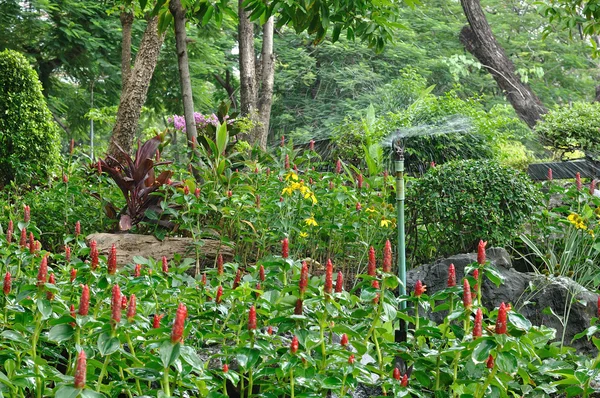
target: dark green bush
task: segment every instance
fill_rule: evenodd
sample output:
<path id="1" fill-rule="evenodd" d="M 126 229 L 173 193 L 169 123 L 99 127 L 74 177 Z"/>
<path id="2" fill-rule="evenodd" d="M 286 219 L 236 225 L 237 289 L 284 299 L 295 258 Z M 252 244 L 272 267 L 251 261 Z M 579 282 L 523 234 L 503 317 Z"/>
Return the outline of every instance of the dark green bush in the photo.
<path id="1" fill-rule="evenodd" d="M 6 50 L 0 53 L 0 188 L 11 181 L 21 184 L 36 182 L 45 179 L 57 164 L 59 157 L 59 149 L 60 145 L 58 129 L 53 120 L 42 93 L 42 88 L 37 75 L 24 56 L 14 51 Z"/>
<path id="2" fill-rule="evenodd" d="M 451 162 L 431 169 L 421 178 L 415 181 L 409 186 L 407 206 L 410 210 L 411 224 L 409 228 L 410 240 L 407 248 L 417 244 L 417 251 L 412 255 L 423 262 L 436 257 L 473 251 L 480 239 L 488 241 L 490 246 L 503 246 L 517 238 L 517 233 L 526 216 L 532 212 L 539 193 L 526 175 L 516 170 L 502 166 L 493 161 L 464 160 Z"/>

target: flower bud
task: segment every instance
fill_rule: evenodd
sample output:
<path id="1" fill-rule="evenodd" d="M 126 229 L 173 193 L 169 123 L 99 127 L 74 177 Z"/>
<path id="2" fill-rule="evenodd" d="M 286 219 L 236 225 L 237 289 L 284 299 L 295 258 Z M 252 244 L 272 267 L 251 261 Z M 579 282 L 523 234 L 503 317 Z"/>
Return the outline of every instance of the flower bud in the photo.
<path id="1" fill-rule="evenodd" d="M 67 264 L 70 263 L 71 259 L 71 250 L 69 246 L 67 245 L 65 245 L 65 261 Z"/>
<path id="2" fill-rule="evenodd" d="M 294 335 L 291 342 L 290 346 L 290 350 L 291 354 L 296 354 L 298 350 L 299 346 L 299 342 L 297 336 Z"/>
<path id="3" fill-rule="evenodd" d="M 107 265 L 107 271 L 109 275 L 113 275 L 116 273 L 117 267 L 117 252 L 115 244 L 113 244 L 109 253 Z"/>
<path id="4" fill-rule="evenodd" d="M 47 280 L 48 272 L 47 259 L 47 255 L 44 255 L 44 256 L 41 261 L 38 272 L 37 277 L 37 284 L 38 288 L 43 288 Z"/>
<path id="5" fill-rule="evenodd" d="M 21 248 L 22 249 L 24 249 L 26 247 L 27 243 L 27 232 L 25 227 L 22 228 L 21 233 L 20 240 L 19 244 Z"/>
<path id="6" fill-rule="evenodd" d="M 160 314 L 155 314 L 153 318 L 153 327 L 154 329 L 158 329 L 160 326 L 161 319 L 162 319 L 164 315 Z"/>
<path id="7" fill-rule="evenodd" d="M 448 268 L 448 274 L 447 287 L 452 287 L 456 286 L 456 276 L 455 267 L 453 263 L 451 263 Z"/>
<path id="8" fill-rule="evenodd" d="M 578 191 L 581 191 L 582 187 L 581 176 L 579 172 L 577 172 L 576 175 L 575 180 L 576 178 L 576 186 Z"/>
<path id="9" fill-rule="evenodd" d="M 473 272 L 473 276 L 476 282 L 473 288 L 473 294 L 477 295 L 479 277 L 479 269 L 475 269 Z"/>
<path id="10" fill-rule="evenodd" d="M 24 210 L 24 222 L 27 223 L 30 221 L 30 207 L 27 205 L 25 205 L 23 206 Z"/>
<path id="11" fill-rule="evenodd" d="M 7 271 L 4 278 L 3 287 L 3 291 L 5 295 L 8 295 L 10 293 L 11 289 L 11 276 L 10 272 Z"/>
<path id="12" fill-rule="evenodd" d="M 194 194 L 197 200 L 198 198 L 199 200 L 201 190 L 199 189 L 201 188 L 197 187 L 194 192 Z"/>
<path id="13" fill-rule="evenodd" d="M 401 373 L 399 369 L 399 368 L 395 367 L 393 371 L 393 375 L 394 379 L 398 380 L 399 382 L 401 379 Z"/>
<path id="14" fill-rule="evenodd" d="M 355 355 L 353 354 L 351 354 L 348 359 L 348 364 L 353 365 L 355 361 Z"/>
<path id="15" fill-rule="evenodd" d="M 64 172 L 62 175 L 62 180 L 64 184 L 67 184 L 68 182 L 68 177 Z"/>
<path id="16" fill-rule="evenodd" d="M 249 311 L 248 320 L 248 330 L 256 330 L 257 326 L 256 310 L 254 306 L 252 306 Z"/>
<path id="17" fill-rule="evenodd" d="M 84 316 L 88 315 L 89 311 L 90 293 L 89 287 L 87 285 L 83 285 L 82 292 L 80 299 L 78 314 L 82 316 Z"/>
<path id="18" fill-rule="evenodd" d="M 120 322 L 121 318 L 122 304 L 121 293 L 120 289 L 118 285 L 114 285 L 112 289 L 111 310 L 111 317 L 113 324 L 113 329 Z"/>
<path id="19" fill-rule="evenodd" d="M 36 245 L 33 233 L 31 232 L 30 231 L 29 240 L 29 248 L 30 254 L 34 254 L 36 250 Z"/>
<path id="20" fill-rule="evenodd" d="M 310 151 L 314 151 L 315 147 L 315 142 L 312 138 L 309 142 L 309 149 Z"/>
<path id="21" fill-rule="evenodd" d="M 392 253 L 391 244 L 389 240 L 386 240 L 384 247 L 383 258 L 383 272 L 389 273 L 391 272 L 392 264 Z"/>
<path id="22" fill-rule="evenodd" d="M 507 311 L 506 307 L 504 303 L 501 303 L 500 307 L 499 307 L 495 330 L 496 334 L 506 334 L 507 332 Z"/>
<path id="23" fill-rule="evenodd" d="M 216 296 L 216 300 L 215 300 L 217 304 L 221 303 L 222 299 L 223 292 L 223 288 L 222 286 L 218 286 Z"/>
<path id="24" fill-rule="evenodd" d="M 282 240 L 282 257 L 285 259 L 287 259 L 289 255 L 289 241 L 287 237 Z"/>
<path id="25" fill-rule="evenodd" d="M 420 281 L 422 280 L 417 280 L 416 285 L 415 283 L 414 293 L 415 297 L 421 297 L 422 295 L 426 290 L 426 285 L 425 285 Z"/>
<path id="26" fill-rule="evenodd" d="M 140 277 L 141 275 L 141 264 L 136 264 L 134 270 L 134 277 Z"/>
<path id="27" fill-rule="evenodd" d="M 240 284 L 242 276 L 242 272 L 240 268 L 238 268 L 235 279 L 234 280 L 233 284 L 232 289 L 236 289 Z"/>
<path id="28" fill-rule="evenodd" d="M 12 241 L 12 237 L 14 230 L 14 225 L 12 220 L 9 220 L 7 229 L 6 234 L 6 240 L 9 245 Z"/>
<path id="29" fill-rule="evenodd" d="M 163 273 L 167 273 L 169 272 L 168 261 L 166 257 L 167 256 L 163 256 L 162 259 L 162 271 Z"/>
<path id="30" fill-rule="evenodd" d="M 357 212 L 360 212 L 362 210 L 362 206 L 360 202 L 358 202 L 357 201 L 356 206 L 355 208 Z"/>
<path id="31" fill-rule="evenodd" d="M 285 156 L 284 166 L 287 171 L 290 167 L 289 155 L 287 153 Z"/>
<path id="32" fill-rule="evenodd" d="M 206 286 L 207 282 L 207 278 L 206 273 L 203 273 L 201 280 L 201 284 L 204 286 Z"/>
<path id="33" fill-rule="evenodd" d="M 553 172 L 551 168 L 548 168 L 547 176 L 547 180 L 550 181 L 554 180 L 553 179 Z"/>
<path id="34" fill-rule="evenodd" d="M 81 226 L 80 221 L 77 221 L 75 225 L 75 237 L 78 237 L 81 233 Z"/>
<path id="35" fill-rule="evenodd" d="M 96 167 L 97 169 L 98 175 L 101 175 L 102 173 L 102 165 L 101 161 L 99 161 L 96 163 Z"/>
<path id="36" fill-rule="evenodd" d="M 342 166 L 341 161 L 339 158 L 336 163 L 336 172 L 337 174 L 341 174 L 342 170 Z"/>
<path id="37" fill-rule="evenodd" d="M 372 276 L 376 276 L 376 264 L 375 251 L 372 245 L 369 249 L 368 256 L 368 269 L 367 271 L 368 275 Z"/>
<path id="38" fill-rule="evenodd" d="M 482 329 L 483 331 L 482 324 L 482 319 L 483 317 L 481 308 L 478 308 L 476 314 L 475 318 L 473 331 L 472 333 L 473 339 L 475 339 L 482 336 Z"/>
<path id="39" fill-rule="evenodd" d="M 54 273 L 51 273 L 49 277 L 49 279 L 48 283 L 54 285 L 56 284 L 55 276 Z M 48 300 L 53 300 L 54 298 L 54 293 L 50 291 L 47 291 L 46 294 Z"/>
<path id="40" fill-rule="evenodd" d="M 265 280 L 265 269 L 263 265 L 261 263 L 259 270 L 259 277 L 260 281 L 264 282 Z"/>
<path id="41" fill-rule="evenodd" d="M 294 314 L 297 315 L 302 315 L 303 313 L 303 300 L 299 298 L 298 298 L 295 305 Z"/>
<path id="42" fill-rule="evenodd" d="M 343 290 L 343 276 L 342 271 L 338 271 L 338 275 L 337 275 L 335 291 L 337 293 L 341 293 Z"/>
<path id="43" fill-rule="evenodd" d="M 226 373 L 229 371 L 229 367 L 228 364 L 223 364 L 223 365 L 222 369 L 224 373 Z"/>
<path id="44" fill-rule="evenodd" d="M 361 174 L 360 173 L 357 177 L 357 185 L 358 189 L 362 189 L 363 187 L 363 175 Z"/>
<path id="45" fill-rule="evenodd" d="M 121 309 L 123 310 L 127 309 L 127 306 L 128 300 L 126 296 L 127 295 L 122 295 L 121 298 Z"/>
<path id="46" fill-rule="evenodd" d="M 493 369 L 494 365 L 494 359 L 492 355 L 490 354 L 486 362 L 486 367 L 489 369 Z"/>
<path id="47" fill-rule="evenodd" d="M 465 278 L 463 282 L 463 305 L 465 309 L 470 310 L 472 303 L 471 289 L 470 286 L 469 281 Z"/>
<path id="48" fill-rule="evenodd" d="M 184 304 L 180 303 L 176 313 L 176 317 L 172 329 L 171 338 L 171 342 L 174 344 L 181 342 L 183 335 L 185 320 L 187 317 L 187 309 Z"/>
<path id="49" fill-rule="evenodd" d="M 74 380 L 74 387 L 77 389 L 84 389 L 86 384 L 86 380 L 87 364 L 86 355 L 84 350 L 81 350 L 78 355 L 76 364 Z"/>
<path id="50" fill-rule="evenodd" d="M 481 265 L 484 265 L 486 261 L 486 254 L 485 247 L 487 243 L 482 240 L 480 240 L 478 246 L 477 262 Z"/>
<path id="51" fill-rule="evenodd" d="M 333 289 L 333 281 L 332 277 L 333 269 L 333 265 L 330 259 L 328 259 L 327 262 L 326 267 L 325 282 L 324 289 L 325 293 L 330 294 L 332 293 Z"/>
<path id="52" fill-rule="evenodd" d="M 348 345 L 349 341 L 347 336 L 344 332 L 344 334 L 342 334 L 340 344 L 344 347 L 346 347 Z"/>
<path id="53" fill-rule="evenodd" d="M 129 297 L 129 302 L 127 310 L 127 318 L 128 322 L 133 322 L 133 320 L 136 314 L 136 298 L 135 294 L 131 294 L 130 299 Z"/>
<path id="54" fill-rule="evenodd" d="M 99 253 L 97 249 L 97 242 L 93 239 L 90 243 L 90 256 L 91 262 L 90 267 L 93 271 L 94 270 L 98 267 L 99 261 Z"/>
<path id="55" fill-rule="evenodd" d="M 408 387 L 408 374 L 404 374 L 402 378 L 401 383 L 400 382 L 401 387 Z"/>
<path id="56" fill-rule="evenodd" d="M 281 138 L 281 142 L 280 146 L 283 147 L 285 146 L 285 136 L 282 135 Z"/>
<path id="57" fill-rule="evenodd" d="M 269 335 L 273 335 L 273 330 L 272 326 L 270 326 L 267 328 L 267 332 Z"/>

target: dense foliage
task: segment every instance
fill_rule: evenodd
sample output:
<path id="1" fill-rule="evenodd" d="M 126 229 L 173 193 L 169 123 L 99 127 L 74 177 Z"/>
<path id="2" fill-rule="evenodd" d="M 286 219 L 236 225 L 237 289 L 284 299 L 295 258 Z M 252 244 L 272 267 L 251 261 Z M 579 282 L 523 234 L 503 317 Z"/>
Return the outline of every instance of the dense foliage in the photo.
<path id="1" fill-rule="evenodd" d="M 21 54 L 10 50 L 6 50 L 0 53 L 0 89 L 3 93 L 0 97 L 0 188 L 14 180 L 18 184 L 34 183 L 44 179 L 55 170 L 59 160 L 59 149 L 60 143 L 58 129 L 46 104 L 37 75 L 28 62 Z"/>

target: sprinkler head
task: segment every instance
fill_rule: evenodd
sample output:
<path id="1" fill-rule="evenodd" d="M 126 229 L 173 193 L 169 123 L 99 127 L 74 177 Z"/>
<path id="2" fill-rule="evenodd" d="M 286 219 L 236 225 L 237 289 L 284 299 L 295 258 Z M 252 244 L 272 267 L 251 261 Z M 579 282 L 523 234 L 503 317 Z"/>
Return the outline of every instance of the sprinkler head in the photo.
<path id="1" fill-rule="evenodd" d="M 393 148 L 396 155 L 396 160 L 400 161 L 404 160 L 404 146 L 402 141 L 399 137 L 397 139 L 393 141 Z"/>

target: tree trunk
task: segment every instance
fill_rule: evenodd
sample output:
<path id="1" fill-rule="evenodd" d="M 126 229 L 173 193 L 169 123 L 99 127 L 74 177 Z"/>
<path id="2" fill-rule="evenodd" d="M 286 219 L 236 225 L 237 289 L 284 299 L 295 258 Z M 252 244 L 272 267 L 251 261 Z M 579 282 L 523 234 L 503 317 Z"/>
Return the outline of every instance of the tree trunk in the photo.
<path id="1" fill-rule="evenodd" d="M 122 92 L 124 92 L 126 84 L 131 72 L 131 48 L 132 32 L 132 28 L 134 17 L 132 12 L 121 12 L 120 17 L 122 28 L 122 41 L 121 62 L 122 84 Z"/>
<path id="2" fill-rule="evenodd" d="M 187 47 L 186 22 L 185 11 L 183 8 L 180 0 L 169 0 L 169 9 L 174 18 L 174 22 L 176 41 L 176 48 L 178 59 L 178 65 L 185 120 L 186 124 L 186 130 L 188 146 L 193 146 L 193 140 L 197 135 L 197 131 L 194 116 L 194 105 L 191 78 L 189 70 L 189 65 Z"/>
<path id="3" fill-rule="evenodd" d="M 487 21 L 479 0 L 460 0 L 469 24 L 460 31 L 460 39 L 465 47 L 491 74 L 499 86 L 506 94 L 507 98 L 520 118 L 532 129 L 537 122 L 547 110 L 529 86 L 523 83 L 516 74 L 513 64 L 495 38 Z"/>
<path id="4" fill-rule="evenodd" d="M 254 135 L 255 142 L 259 144 L 260 148 L 266 149 L 267 140 L 268 134 L 273 96 L 274 76 L 275 68 L 273 48 L 274 20 L 272 15 L 263 26 L 263 37 L 261 57 L 261 82 L 258 108 L 259 112 L 260 124 L 255 128 Z"/>
<path id="5" fill-rule="evenodd" d="M 238 35 L 239 55 L 240 77 L 240 108 L 241 114 L 255 120 L 255 115 L 257 111 L 257 102 L 258 96 L 255 61 L 254 30 L 253 24 L 249 19 L 249 14 L 243 7 L 243 0 L 239 0 L 239 18 Z"/>
<path id="6" fill-rule="evenodd" d="M 238 107 L 235 93 L 235 89 L 231 83 L 231 74 L 229 70 L 226 70 L 226 76 L 225 80 L 219 75 L 215 73 L 213 75 L 217 81 L 226 91 L 231 102 L 232 110 L 237 111 Z"/>

